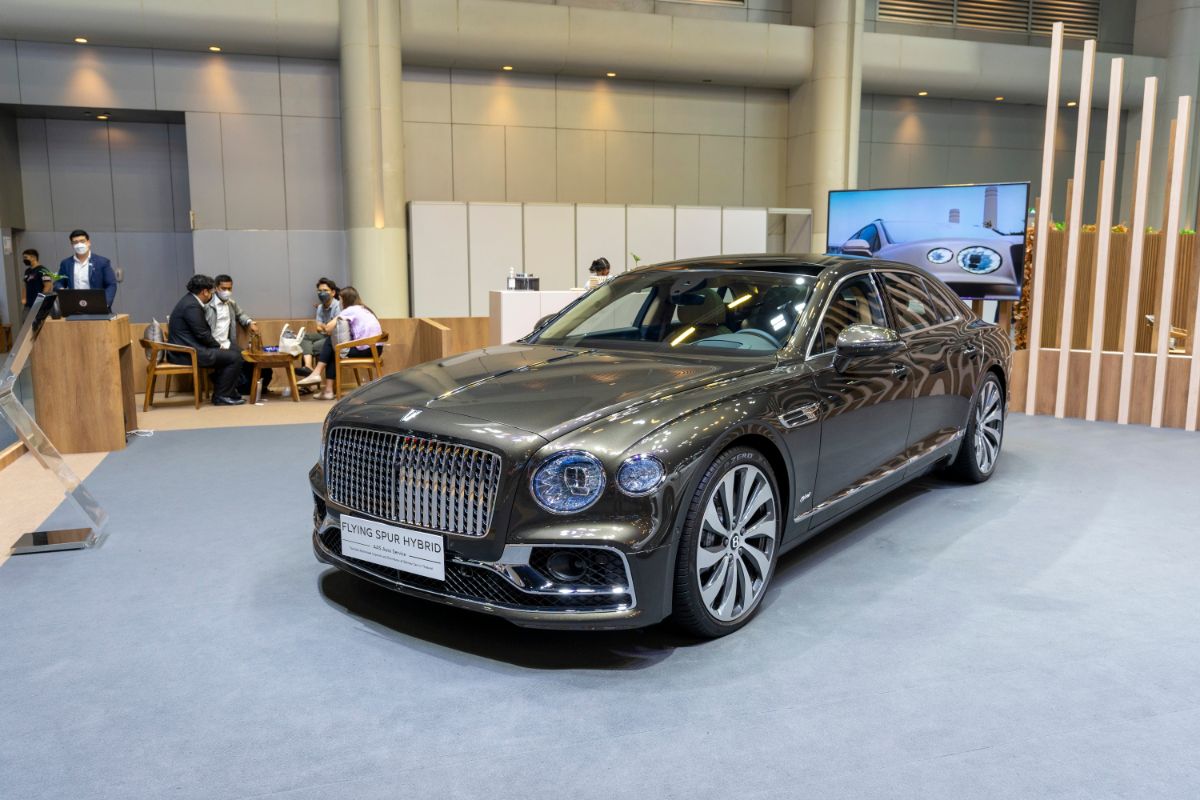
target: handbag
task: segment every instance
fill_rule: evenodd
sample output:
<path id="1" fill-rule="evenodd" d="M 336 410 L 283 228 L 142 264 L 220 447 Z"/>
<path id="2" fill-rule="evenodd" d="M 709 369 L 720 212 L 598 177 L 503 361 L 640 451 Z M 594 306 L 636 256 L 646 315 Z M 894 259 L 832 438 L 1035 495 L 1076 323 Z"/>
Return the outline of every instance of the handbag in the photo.
<path id="1" fill-rule="evenodd" d="M 155 343 L 161 343 L 165 341 L 161 324 L 155 319 L 152 318 L 152 322 L 145 328 L 144 338 L 148 341 Z M 152 350 L 147 350 L 145 354 L 148 361 L 152 359 Z M 157 354 L 160 363 L 166 354 L 160 350 Z"/>
<path id="2" fill-rule="evenodd" d="M 279 338 L 278 351 L 294 357 L 302 354 L 301 342 L 306 330 L 304 326 L 297 332 L 291 332 L 289 324 L 285 324 Z"/>

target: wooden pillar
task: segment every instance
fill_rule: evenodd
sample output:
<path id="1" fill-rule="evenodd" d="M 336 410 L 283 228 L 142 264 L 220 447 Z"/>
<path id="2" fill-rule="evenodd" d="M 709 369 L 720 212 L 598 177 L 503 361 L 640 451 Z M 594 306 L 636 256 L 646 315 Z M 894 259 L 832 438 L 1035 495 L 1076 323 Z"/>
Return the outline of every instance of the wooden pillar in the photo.
<path id="1" fill-rule="evenodd" d="M 1053 26 L 1047 96 L 1047 107 L 1044 131 L 1042 171 L 1039 194 L 1041 201 L 1036 220 L 1034 284 L 1029 331 L 1029 359 L 1025 410 L 1028 415 L 1036 414 L 1036 399 L 1042 332 L 1042 320 L 1049 225 L 1053 187 L 1053 171 L 1064 30 L 1063 22 L 1055 22 Z"/>
<path id="2" fill-rule="evenodd" d="M 1105 156 L 1101 172 L 1097 226 L 1096 263 L 1086 407 L 1085 418 L 1090 421 L 1096 421 L 1098 410 L 1100 369 L 1103 357 L 1103 342 L 1105 327 L 1105 318 L 1115 186 L 1116 167 L 1119 145 L 1124 60 L 1116 57 L 1111 63 L 1108 106 L 1106 123 Z"/>
<path id="3" fill-rule="evenodd" d="M 1138 318 L 1138 307 L 1142 268 L 1146 237 L 1146 211 L 1153 137 L 1157 87 L 1157 78 L 1152 76 L 1145 79 L 1142 109 L 1142 121 L 1137 158 L 1137 173 L 1135 178 L 1134 211 L 1130 234 L 1132 239 L 1122 342 L 1121 379 L 1118 415 L 1118 423 L 1125 424 L 1129 422 L 1133 372 L 1136 346 Z"/>
<path id="4" fill-rule="evenodd" d="M 1070 363 L 1082 220 L 1083 195 L 1085 187 L 1096 43 L 1089 39 L 1084 44 L 1079 97 L 1075 158 L 1070 215 L 1067 221 L 1067 251 L 1063 287 L 1063 302 L 1060 320 L 1059 353 L 1055 402 L 1055 417 L 1065 417 L 1067 394 L 1067 381 Z"/>
<path id="5" fill-rule="evenodd" d="M 1163 233 L 1164 241 L 1164 266 L 1160 301 L 1156 319 L 1156 363 L 1151 421 L 1151 427 L 1161 427 L 1164 419 L 1166 386 L 1169 361 L 1169 341 L 1173 314 L 1175 281 L 1177 268 L 1182 199 L 1185 186 L 1185 173 L 1189 144 L 1191 101 L 1190 96 L 1181 96 L 1178 101 L 1173 152 L 1170 175 L 1170 191 Z"/>

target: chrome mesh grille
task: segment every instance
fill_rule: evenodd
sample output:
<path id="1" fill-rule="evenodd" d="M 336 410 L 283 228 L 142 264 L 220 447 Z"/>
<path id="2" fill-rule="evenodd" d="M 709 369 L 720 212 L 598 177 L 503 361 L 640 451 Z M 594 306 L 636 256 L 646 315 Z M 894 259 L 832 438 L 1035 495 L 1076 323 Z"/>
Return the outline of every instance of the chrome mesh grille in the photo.
<path id="1" fill-rule="evenodd" d="M 490 527 L 501 471 L 501 457 L 485 450 L 413 435 L 345 426 L 331 428 L 326 445 L 325 476 L 329 499 L 346 508 L 380 519 L 437 531 L 470 536 L 484 536 Z"/>

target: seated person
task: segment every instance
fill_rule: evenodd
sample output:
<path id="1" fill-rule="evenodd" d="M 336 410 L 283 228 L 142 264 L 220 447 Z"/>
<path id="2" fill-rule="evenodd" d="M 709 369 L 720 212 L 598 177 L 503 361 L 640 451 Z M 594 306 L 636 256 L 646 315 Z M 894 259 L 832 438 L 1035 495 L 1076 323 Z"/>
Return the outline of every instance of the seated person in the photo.
<path id="1" fill-rule="evenodd" d="M 233 296 L 233 279 L 228 275 L 223 274 L 214 277 L 215 291 L 205 310 L 208 323 L 214 337 L 223 349 L 236 351 L 240 353 L 234 323 L 253 335 L 259 332 L 256 322 L 243 312 Z M 238 380 L 238 393 L 246 395 L 251 394 L 250 382 L 253 374 L 253 364 L 242 361 L 242 372 Z M 272 370 L 264 369 L 261 373 L 264 393 L 270 383 Z"/>
<path id="2" fill-rule="evenodd" d="M 207 307 L 213 297 L 215 283 L 211 277 L 197 273 L 187 282 L 187 294 L 177 303 L 169 318 L 168 343 L 194 348 L 197 354 L 197 366 L 214 370 L 213 405 L 240 405 L 245 402 L 237 392 L 237 380 L 242 371 L 243 359 L 237 350 L 222 347 L 213 335 L 206 316 Z M 179 364 L 189 364 L 190 360 L 186 353 L 167 351 L 166 356 L 169 362 Z"/>
<path id="3" fill-rule="evenodd" d="M 382 328 L 374 312 L 362 304 L 356 289 L 348 286 L 341 290 L 342 310 L 335 319 L 335 323 L 342 320 L 346 321 L 347 337 L 343 341 L 353 341 L 381 334 Z M 334 355 L 335 346 L 332 338 L 328 338 L 323 345 L 314 371 L 299 382 L 301 386 L 318 384 L 324 377 L 324 390 L 317 395 L 315 399 L 330 400 L 335 398 L 336 362 Z M 350 357 L 365 357 L 371 352 L 371 346 L 351 348 Z"/>
<path id="4" fill-rule="evenodd" d="M 303 376 L 310 374 L 314 366 L 315 355 L 319 354 L 326 340 L 333 334 L 336 323 L 335 321 L 342 308 L 338 285 L 328 278 L 322 276 L 316 284 L 318 302 L 313 306 L 316 310 L 314 324 L 311 330 L 307 330 L 301 342 Z"/>
<path id="5" fill-rule="evenodd" d="M 593 289 L 603 284 L 609 279 L 611 268 L 610 262 L 605 257 L 601 257 L 594 260 L 589 268 L 590 277 L 587 282 L 586 289 Z"/>

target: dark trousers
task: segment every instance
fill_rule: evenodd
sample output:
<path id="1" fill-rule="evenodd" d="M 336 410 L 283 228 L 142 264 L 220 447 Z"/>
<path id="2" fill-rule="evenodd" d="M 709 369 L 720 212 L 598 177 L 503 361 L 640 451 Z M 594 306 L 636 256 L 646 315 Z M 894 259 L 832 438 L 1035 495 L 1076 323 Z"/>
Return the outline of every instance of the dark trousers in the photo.
<path id="1" fill-rule="evenodd" d="M 240 397 L 237 386 L 244 362 L 239 352 L 233 350 L 215 349 L 210 351 L 212 362 L 204 366 L 213 370 L 214 399 L 219 398 L 236 398 Z"/>
<path id="2" fill-rule="evenodd" d="M 331 338 L 327 338 L 323 344 L 318 359 L 319 362 L 326 364 L 326 371 L 325 376 L 329 379 L 336 379 L 336 361 L 334 357 L 334 346 Z M 371 351 L 371 346 L 363 346 L 351 348 L 350 357 L 368 357 Z"/>

